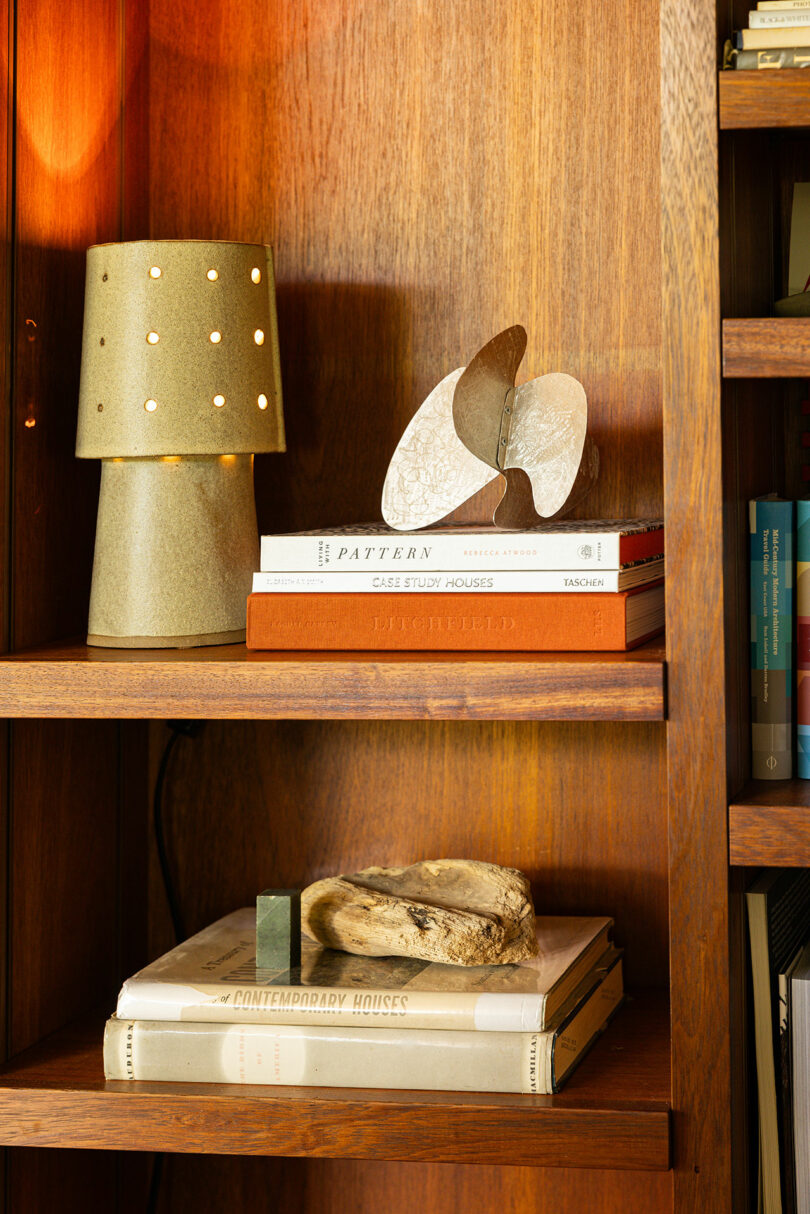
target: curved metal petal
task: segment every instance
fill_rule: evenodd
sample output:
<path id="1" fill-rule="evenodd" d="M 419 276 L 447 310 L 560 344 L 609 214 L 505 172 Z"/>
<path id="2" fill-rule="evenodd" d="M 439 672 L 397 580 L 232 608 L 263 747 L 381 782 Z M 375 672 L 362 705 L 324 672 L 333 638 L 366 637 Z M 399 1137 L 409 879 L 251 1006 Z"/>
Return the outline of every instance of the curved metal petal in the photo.
<path id="1" fill-rule="evenodd" d="M 456 433 L 467 449 L 494 469 L 498 467 L 497 460 L 498 447 L 506 395 L 514 388 L 516 374 L 527 345 L 526 331 L 522 326 L 516 325 L 499 333 L 478 352 L 467 367 L 456 386 L 452 410 Z"/>
<path id="2" fill-rule="evenodd" d="M 475 456 L 459 441 L 453 424 L 452 409 L 453 395 L 464 367 L 447 375 L 427 397 L 407 426 L 391 459 L 384 483 L 382 498 L 382 512 L 385 523 L 398 530 L 412 530 L 428 526 L 442 519 L 495 478 L 498 474 Z"/>

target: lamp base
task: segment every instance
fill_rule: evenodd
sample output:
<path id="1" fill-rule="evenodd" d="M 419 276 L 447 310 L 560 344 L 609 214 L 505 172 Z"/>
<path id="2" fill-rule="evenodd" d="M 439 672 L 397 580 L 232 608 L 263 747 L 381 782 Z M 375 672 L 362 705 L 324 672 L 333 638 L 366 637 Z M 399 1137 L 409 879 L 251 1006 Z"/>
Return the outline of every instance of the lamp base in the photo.
<path id="1" fill-rule="evenodd" d="M 88 644 L 114 648 L 178 648 L 245 641 L 246 600 L 258 562 L 258 537 L 253 489 L 253 455 L 236 455 L 103 459 L 88 628 Z"/>
<path id="2" fill-rule="evenodd" d="M 167 636 L 157 638 L 153 636 L 107 636 L 92 634 L 87 634 L 87 645 L 110 648 L 129 648 L 146 649 L 170 647 L 175 648 L 184 648 L 245 642 L 246 636 L 246 629 L 220 633 Z"/>

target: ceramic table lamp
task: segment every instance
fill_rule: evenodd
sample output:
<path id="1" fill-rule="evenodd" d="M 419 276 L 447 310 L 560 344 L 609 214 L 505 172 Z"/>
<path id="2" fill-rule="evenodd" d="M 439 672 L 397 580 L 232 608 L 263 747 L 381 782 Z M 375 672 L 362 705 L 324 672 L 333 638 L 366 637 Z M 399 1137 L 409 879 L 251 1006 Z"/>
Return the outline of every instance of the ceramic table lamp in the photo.
<path id="1" fill-rule="evenodd" d="M 184 240 L 127 242 L 94 246 L 88 250 L 80 398 L 76 455 L 103 461 L 88 629 L 88 644 L 117 647 L 179 647 L 244 640 L 247 597 L 258 561 L 258 539 L 253 487 L 253 453 L 285 450 L 271 249 L 262 245 Z"/>

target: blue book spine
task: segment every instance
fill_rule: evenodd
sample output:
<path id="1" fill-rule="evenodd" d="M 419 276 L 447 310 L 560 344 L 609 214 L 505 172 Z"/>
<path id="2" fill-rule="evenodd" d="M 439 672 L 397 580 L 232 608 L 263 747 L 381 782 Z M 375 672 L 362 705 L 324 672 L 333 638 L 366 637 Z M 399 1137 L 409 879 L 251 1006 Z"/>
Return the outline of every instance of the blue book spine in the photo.
<path id="1" fill-rule="evenodd" d="M 750 540 L 752 776 L 758 779 L 784 779 L 792 776 L 793 687 L 793 623 L 794 503 L 765 497 L 749 503 Z"/>
<path id="2" fill-rule="evenodd" d="M 796 503 L 796 639 L 797 692 L 796 697 L 797 745 L 797 776 L 804 779 L 810 779 L 810 501 L 803 500 Z"/>

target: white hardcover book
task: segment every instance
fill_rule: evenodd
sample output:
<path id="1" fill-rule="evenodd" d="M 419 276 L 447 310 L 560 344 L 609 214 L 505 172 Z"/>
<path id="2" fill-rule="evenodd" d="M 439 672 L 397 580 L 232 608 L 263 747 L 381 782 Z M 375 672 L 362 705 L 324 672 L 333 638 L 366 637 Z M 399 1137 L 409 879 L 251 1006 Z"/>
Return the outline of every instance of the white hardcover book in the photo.
<path id="1" fill-rule="evenodd" d="M 255 908 L 247 907 L 222 918 L 150 964 L 123 984 L 115 1011 L 119 1019 L 252 1022 L 384 1027 L 393 1023 L 407 1027 L 514 1032 L 542 1030 L 550 1026 L 582 982 L 607 953 L 613 921 L 608 917 L 542 916 L 537 917 L 538 955 L 517 965 L 459 966 L 398 957 L 365 957 L 325 948 L 304 936 L 300 969 L 290 972 L 256 968 Z"/>
<path id="2" fill-rule="evenodd" d="M 527 593 L 561 592 L 615 593 L 645 584 L 664 576 L 664 559 L 639 562 L 621 569 L 592 571 L 512 570 L 482 571 L 471 573 L 459 570 L 392 573 L 366 571 L 350 572 L 331 570 L 303 572 L 256 572 L 253 576 L 252 592 L 257 593 Z"/>
<path id="3" fill-rule="evenodd" d="M 798 26 L 793 22 L 790 26 L 750 29 L 744 29 L 735 33 L 735 45 L 737 49 L 750 50 L 802 47 L 807 46 L 810 41 L 810 35 L 806 26 Z"/>
<path id="4" fill-rule="evenodd" d="M 760 10 L 749 11 L 749 27 L 753 29 L 758 28 L 785 27 L 805 27 L 810 26 L 810 7 L 807 9 L 759 11 Z"/>
<path id="5" fill-rule="evenodd" d="M 348 1028 L 240 1023 L 184 1023 L 112 1018 L 107 1022 L 104 1041 L 104 1067 L 106 1079 L 187 1082 L 200 1082 L 548 1094 L 556 1092 L 619 1007 L 623 997 L 621 959 L 615 956 L 610 968 L 596 972 L 590 989 L 555 1028 L 539 1033 L 473 1032 L 411 1028 Z"/>
<path id="6" fill-rule="evenodd" d="M 757 11 L 764 12 L 778 11 L 791 12 L 800 11 L 804 9 L 810 9 L 810 0 L 759 0 L 757 7 Z"/>
<path id="7" fill-rule="evenodd" d="M 261 536 L 261 572 L 322 571 L 329 570 L 391 572 L 530 570 L 582 570 L 600 568 L 614 571 L 629 563 L 664 554 L 664 532 L 661 520 L 562 520 L 541 528 L 515 532 L 488 527 L 473 528 L 454 526 L 404 533 L 377 524 L 301 533 Z"/>

